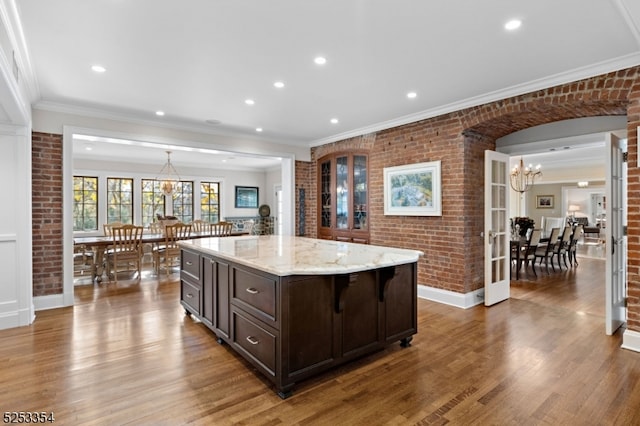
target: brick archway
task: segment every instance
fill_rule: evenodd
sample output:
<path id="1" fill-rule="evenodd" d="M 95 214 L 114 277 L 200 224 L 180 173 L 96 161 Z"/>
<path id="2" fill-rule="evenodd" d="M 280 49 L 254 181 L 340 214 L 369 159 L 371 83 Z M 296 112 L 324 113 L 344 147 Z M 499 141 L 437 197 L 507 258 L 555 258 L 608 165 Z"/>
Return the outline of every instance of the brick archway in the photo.
<path id="1" fill-rule="evenodd" d="M 630 92 L 638 77 L 638 68 L 632 68 L 542 90 L 460 111 L 460 121 L 464 129 L 463 134 L 476 134 L 494 140 L 514 132 L 535 126 L 568 119 L 601 116 L 626 116 Z"/>

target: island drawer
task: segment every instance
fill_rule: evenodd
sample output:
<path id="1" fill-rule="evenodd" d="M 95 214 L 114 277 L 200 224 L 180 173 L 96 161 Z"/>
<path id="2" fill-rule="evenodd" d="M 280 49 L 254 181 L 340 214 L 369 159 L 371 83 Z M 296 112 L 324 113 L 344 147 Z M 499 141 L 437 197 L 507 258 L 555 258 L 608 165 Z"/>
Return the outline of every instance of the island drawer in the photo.
<path id="1" fill-rule="evenodd" d="M 181 280 L 181 300 L 197 314 L 195 315 L 200 315 L 200 290 L 199 288 L 184 280 Z"/>
<path id="2" fill-rule="evenodd" d="M 197 281 L 200 279 L 200 254 L 186 250 L 181 250 L 182 255 L 181 258 L 181 271 L 188 274 L 192 277 Z"/>
<path id="3" fill-rule="evenodd" d="M 233 326 L 233 343 L 241 348 L 242 351 L 267 371 L 270 375 L 275 375 L 276 355 L 276 336 L 237 310 L 232 310 Z"/>
<path id="4" fill-rule="evenodd" d="M 261 319 L 276 322 L 276 278 L 268 275 L 260 275 L 248 270 L 234 268 L 233 275 L 233 290 L 232 297 L 235 304 L 250 312 L 255 314 Z"/>

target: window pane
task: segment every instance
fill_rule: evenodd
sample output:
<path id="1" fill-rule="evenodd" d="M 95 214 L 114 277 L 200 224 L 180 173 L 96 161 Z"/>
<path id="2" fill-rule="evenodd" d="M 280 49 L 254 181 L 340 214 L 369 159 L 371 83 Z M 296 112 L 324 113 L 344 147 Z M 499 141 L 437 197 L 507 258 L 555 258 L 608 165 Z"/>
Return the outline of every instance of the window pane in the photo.
<path id="1" fill-rule="evenodd" d="M 74 225 L 74 231 L 85 230 L 97 230 L 97 201 L 98 197 L 97 190 L 98 177 L 74 176 L 73 180 L 74 190 L 74 203 L 73 207 Z"/>
<path id="2" fill-rule="evenodd" d="M 219 210 L 219 198 L 220 184 L 217 182 L 202 182 L 201 185 L 200 201 L 201 211 L 201 219 L 212 223 L 216 223 L 220 221 Z"/>
<path id="3" fill-rule="evenodd" d="M 133 184 L 133 179 L 127 178 L 107 178 L 107 223 L 119 222 L 127 224 L 133 224 L 133 197 L 131 189 Z"/>
<path id="4" fill-rule="evenodd" d="M 142 223 L 144 227 L 148 226 L 156 220 L 156 216 L 160 215 L 164 216 L 165 206 L 164 204 L 165 200 L 160 187 L 160 181 L 146 179 L 142 179 Z"/>

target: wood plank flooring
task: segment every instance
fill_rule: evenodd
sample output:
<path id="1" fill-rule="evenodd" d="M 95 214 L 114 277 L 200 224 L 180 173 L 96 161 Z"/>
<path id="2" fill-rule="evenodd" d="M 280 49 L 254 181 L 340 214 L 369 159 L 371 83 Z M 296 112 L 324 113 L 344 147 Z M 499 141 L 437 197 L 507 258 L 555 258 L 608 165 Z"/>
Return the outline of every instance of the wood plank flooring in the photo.
<path id="1" fill-rule="evenodd" d="M 479 306 L 465 310 L 419 299 L 419 332 L 408 349 L 396 345 L 299 384 L 287 401 L 276 396 L 270 383 L 225 345 L 218 344 L 208 328 L 185 315 L 180 305 L 177 275 L 77 287 L 75 307 L 38 312 L 36 321 L 30 326 L 0 331 L 0 411 L 53 411 L 57 424 L 136 425 L 232 425 L 489 425 L 640 425 L 640 353 L 620 349 L 621 333 L 611 337 L 604 334 L 604 261 L 584 257 L 577 268 L 536 279 L 528 274 L 512 285 L 512 298 L 490 308 Z"/>

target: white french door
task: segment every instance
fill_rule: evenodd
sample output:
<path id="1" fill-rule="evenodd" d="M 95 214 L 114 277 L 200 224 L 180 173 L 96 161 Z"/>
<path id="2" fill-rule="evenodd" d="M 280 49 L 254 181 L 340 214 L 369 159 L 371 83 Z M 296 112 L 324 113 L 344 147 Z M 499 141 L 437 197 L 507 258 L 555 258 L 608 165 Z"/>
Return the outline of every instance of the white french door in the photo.
<path id="1" fill-rule="evenodd" d="M 606 334 L 611 335 L 622 325 L 626 322 L 626 309 L 625 305 L 626 297 L 626 251 L 624 229 L 624 185 L 626 177 L 624 171 L 624 164 L 623 160 L 624 148 L 622 141 L 616 136 L 610 133 L 606 137 L 606 174 L 607 178 L 605 202 L 606 221 L 605 230 L 606 239 L 605 244 L 607 256 L 606 267 L 606 302 L 605 316 Z"/>
<path id="2" fill-rule="evenodd" d="M 485 194 L 484 215 L 485 219 L 484 230 L 485 286 L 484 305 L 489 306 L 510 298 L 510 231 L 508 223 L 509 193 L 508 177 L 509 159 L 508 155 L 486 150 L 485 155 L 485 184 L 484 188 Z"/>

